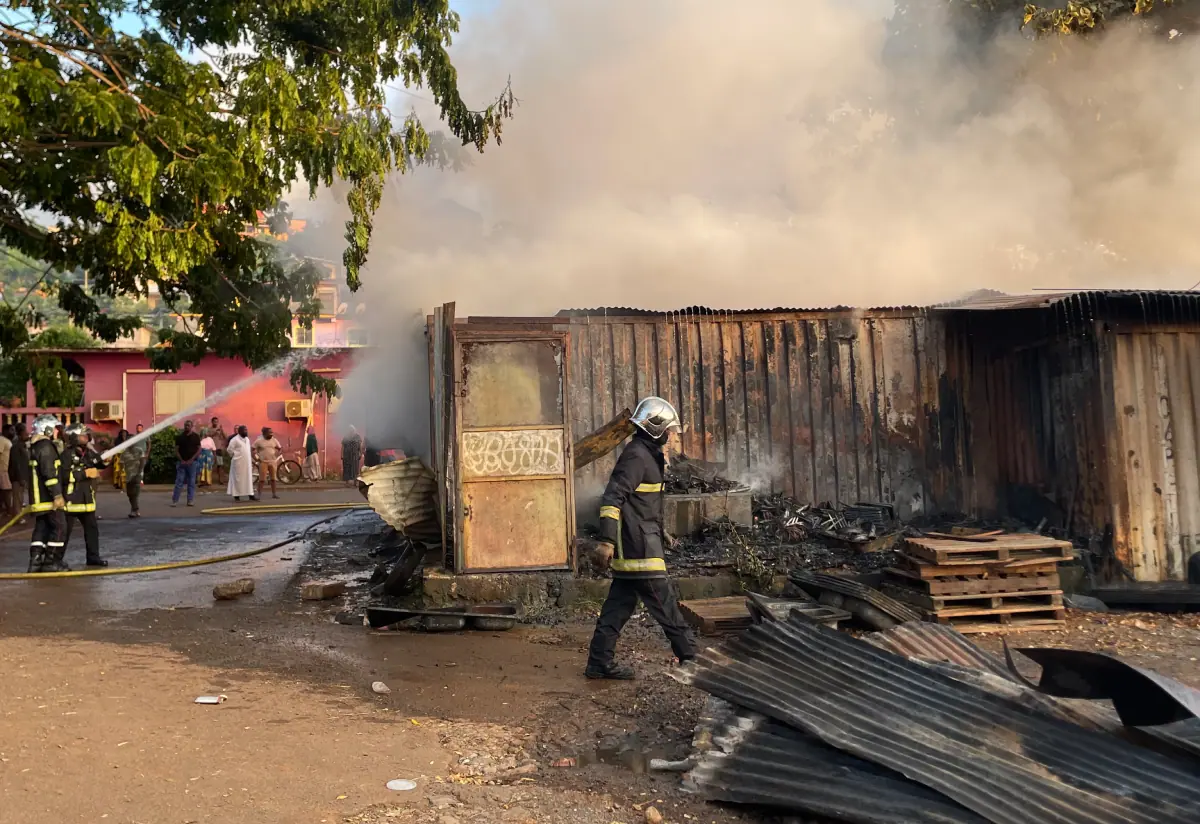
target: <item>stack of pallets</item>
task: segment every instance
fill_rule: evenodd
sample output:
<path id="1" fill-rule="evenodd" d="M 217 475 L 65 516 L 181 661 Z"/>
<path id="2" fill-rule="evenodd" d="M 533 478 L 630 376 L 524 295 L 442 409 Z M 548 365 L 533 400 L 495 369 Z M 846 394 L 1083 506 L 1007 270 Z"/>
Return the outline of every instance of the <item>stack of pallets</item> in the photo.
<path id="1" fill-rule="evenodd" d="M 902 564 L 887 570 L 884 591 L 896 598 L 924 609 L 932 620 L 966 633 L 1060 628 L 1066 618 L 1057 564 L 1072 557 L 1071 543 L 1033 534 L 992 532 L 969 535 L 941 535 L 904 539 Z"/>

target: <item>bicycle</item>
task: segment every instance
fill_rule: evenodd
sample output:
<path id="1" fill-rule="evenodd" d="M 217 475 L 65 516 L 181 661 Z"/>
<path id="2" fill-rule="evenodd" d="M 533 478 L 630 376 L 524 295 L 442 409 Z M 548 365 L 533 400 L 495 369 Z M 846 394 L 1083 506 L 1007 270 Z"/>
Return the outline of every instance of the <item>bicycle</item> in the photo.
<path id="1" fill-rule="evenodd" d="M 287 458 L 282 454 L 275 460 L 276 478 L 281 484 L 290 486 L 299 482 L 302 477 L 302 466 L 297 460 Z M 260 474 L 259 462 L 255 460 L 252 465 L 252 481 L 255 488 L 257 488 Z"/>

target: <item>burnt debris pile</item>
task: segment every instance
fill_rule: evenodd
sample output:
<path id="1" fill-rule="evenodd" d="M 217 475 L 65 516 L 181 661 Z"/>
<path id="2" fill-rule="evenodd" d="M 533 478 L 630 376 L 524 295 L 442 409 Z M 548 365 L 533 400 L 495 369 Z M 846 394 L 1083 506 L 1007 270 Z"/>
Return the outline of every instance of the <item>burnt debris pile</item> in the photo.
<path id="1" fill-rule="evenodd" d="M 708 649 L 673 676 L 712 696 L 695 738 L 696 752 L 684 786 L 713 800 L 770 812 L 856 824 L 1040 824 L 1049 820 L 1066 824 L 1178 824 L 1200 821 L 1200 766 L 1190 729 L 1199 725 L 1200 691 L 1101 654 L 1058 650 L 1027 650 L 1027 659 L 1043 665 L 1042 683 L 1032 683 L 949 627 L 913 622 L 858 638 L 793 615 L 782 621 L 765 621 Z"/>
<path id="2" fill-rule="evenodd" d="M 748 486 L 727 479 L 722 474 L 725 470 L 724 465 L 695 459 L 678 458 L 671 461 L 665 474 L 664 491 L 669 494 L 705 494 L 749 490 Z"/>
<path id="3" fill-rule="evenodd" d="M 742 572 L 752 568 L 764 574 L 785 574 L 795 568 L 872 572 L 894 565 L 900 558 L 893 548 L 901 536 L 902 527 L 892 507 L 884 504 L 861 503 L 843 506 L 802 504 L 781 493 L 751 496 L 749 523 L 735 523 L 726 517 L 703 521 L 697 531 L 690 535 L 676 535 L 672 563 L 675 568 L 696 571 L 732 568 Z M 719 480 L 686 487 L 692 495 L 696 489 L 714 490 L 723 483 Z"/>

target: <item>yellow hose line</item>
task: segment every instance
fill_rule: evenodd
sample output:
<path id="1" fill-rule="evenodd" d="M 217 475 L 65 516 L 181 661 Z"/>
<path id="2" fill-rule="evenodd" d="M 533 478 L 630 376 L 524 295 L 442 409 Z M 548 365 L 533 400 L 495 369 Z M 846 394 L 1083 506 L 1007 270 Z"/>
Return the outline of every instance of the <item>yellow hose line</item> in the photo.
<path id="1" fill-rule="evenodd" d="M 220 507 L 201 510 L 201 514 L 242 514 L 246 513 L 267 514 L 282 514 L 294 512 L 311 512 L 331 510 L 367 509 L 370 505 L 355 503 L 335 503 L 321 504 L 270 504 Z"/>
<path id="2" fill-rule="evenodd" d="M 290 538 L 262 548 L 220 556 L 188 561 L 183 561 L 138 567 L 89 569 L 58 572 L 24 573 L 0 573 L 0 580 L 33 580 L 105 576 L 153 572 L 202 566 L 252 557 L 292 543 L 303 538 L 315 527 L 339 517 L 340 513 L 312 524 L 302 532 Z"/>
<path id="3" fill-rule="evenodd" d="M 2 535 L 20 519 L 31 512 L 31 508 L 27 506 L 19 512 L 8 522 L 0 529 L 0 535 Z"/>

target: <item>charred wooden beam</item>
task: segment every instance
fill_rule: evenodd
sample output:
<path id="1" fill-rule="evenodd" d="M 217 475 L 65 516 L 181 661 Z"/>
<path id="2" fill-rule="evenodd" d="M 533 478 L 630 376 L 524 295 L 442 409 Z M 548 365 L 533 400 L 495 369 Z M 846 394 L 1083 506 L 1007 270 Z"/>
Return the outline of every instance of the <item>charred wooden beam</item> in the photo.
<path id="1" fill-rule="evenodd" d="M 625 440 L 633 434 L 634 426 L 630 421 L 633 413 L 626 407 L 612 420 L 599 429 L 576 442 L 573 447 L 574 469 L 578 471 L 606 455 L 615 449 Z"/>

